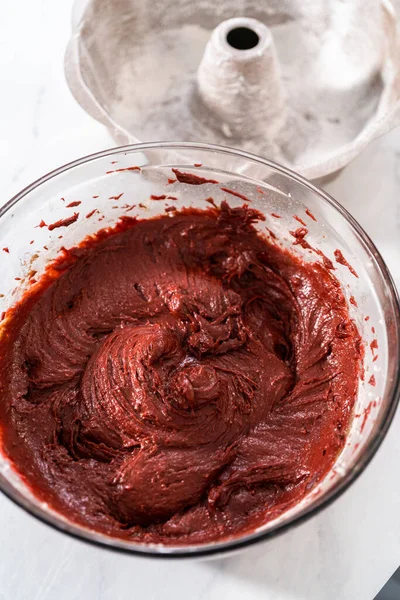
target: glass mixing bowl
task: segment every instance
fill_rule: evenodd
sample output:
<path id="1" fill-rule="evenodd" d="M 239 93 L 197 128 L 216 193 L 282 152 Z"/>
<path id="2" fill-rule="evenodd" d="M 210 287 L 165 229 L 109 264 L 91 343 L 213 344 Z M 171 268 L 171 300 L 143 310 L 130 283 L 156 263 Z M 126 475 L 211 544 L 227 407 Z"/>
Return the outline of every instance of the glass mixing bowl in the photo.
<path id="1" fill-rule="evenodd" d="M 90 542 L 111 548 L 138 554 L 167 557 L 200 556 L 230 551 L 271 537 L 306 519 L 338 497 L 362 472 L 377 450 L 389 427 L 399 398 L 400 378 L 400 320 L 398 298 L 390 275 L 376 248 L 357 222 L 333 198 L 298 175 L 275 163 L 240 151 L 204 144 L 150 143 L 112 149 L 79 159 L 48 174 L 26 188 L 0 209 L 0 248 L 8 248 L 9 252 L 0 252 L 0 314 L 15 304 L 34 279 L 40 277 L 49 261 L 55 258 L 62 246 L 70 247 L 100 229 L 114 224 L 122 215 L 143 218 L 164 214 L 167 206 L 207 208 L 210 196 L 218 204 L 225 198 L 232 205 L 241 205 L 245 196 L 267 218 L 256 226 L 262 231 L 271 230 L 282 244 L 309 261 L 323 260 L 318 255 L 293 243 L 293 236 L 288 232 L 302 226 L 295 218 L 304 221 L 308 230 L 307 241 L 334 261 L 334 250 L 339 249 L 352 268 L 335 262 L 335 275 L 340 281 L 352 315 L 365 343 L 364 378 L 360 382 L 354 415 L 345 446 L 327 476 L 294 507 L 249 534 L 197 546 L 169 546 L 142 544 L 109 537 L 72 522 L 35 497 L 4 455 L 0 456 L 0 488 L 6 495 L 33 515 L 62 531 Z M 210 180 L 217 180 L 218 184 L 209 182 L 193 185 L 177 180 L 172 168 Z M 42 220 L 52 223 L 73 215 L 74 211 L 80 215 L 69 227 L 57 228 L 38 227 Z M 81 202 L 75 207 L 67 207 L 72 202 Z M 375 386 L 369 383 L 374 374 Z M 153 198 L 167 195 L 175 198 Z"/>

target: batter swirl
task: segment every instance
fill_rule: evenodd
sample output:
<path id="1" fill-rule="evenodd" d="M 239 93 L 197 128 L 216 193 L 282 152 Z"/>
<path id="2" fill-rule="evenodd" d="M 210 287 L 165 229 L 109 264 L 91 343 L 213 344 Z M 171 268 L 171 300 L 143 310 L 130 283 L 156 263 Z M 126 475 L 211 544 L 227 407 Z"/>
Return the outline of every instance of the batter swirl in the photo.
<path id="1" fill-rule="evenodd" d="M 322 264 L 307 264 L 259 236 L 252 224 L 262 216 L 247 207 L 231 209 L 224 203 L 220 210 L 182 212 L 172 217 L 126 223 L 115 230 L 63 253 L 63 258 L 15 310 L 0 341 L 1 418 L 4 449 L 35 492 L 73 520 L 111 535 L 147 542 L 186 543 L 208 542 L 253 529 L 298 501 L 329 469 L 343 445 L 356 394 L 360 361 L 360 337 L 351 319 L 338 281 Z"/>

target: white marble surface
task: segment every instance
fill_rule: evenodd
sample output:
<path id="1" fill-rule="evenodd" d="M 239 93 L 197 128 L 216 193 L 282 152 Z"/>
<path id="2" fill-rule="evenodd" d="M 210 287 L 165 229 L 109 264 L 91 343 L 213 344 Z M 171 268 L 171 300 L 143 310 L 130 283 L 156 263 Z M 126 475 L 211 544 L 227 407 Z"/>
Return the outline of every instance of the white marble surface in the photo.
<path id="1" fill-rule="evenodd" d="M 127 599 L 222 600 L 371 600 L 400 563 L 400 412 L 398 412 L 387 438 L 366 472 L 340 499 L 312 520 L 277 539 L 245 551 L 236 557 L 206 562 L 165 563 L 114 554 L 68 538 L 33 519 L 0 495 L 0 600 L 123 600 Z M 13 2 L 6 0 L 1 3 L 0 32 L 0 158 L 1 203 L 43 173 L 76 157 L 114 145 L 106 131 L 81 110 L 70 95 L 63 77 L 63 52 L 69 36 L 71 1 L 42 0 Z M 400 287 L 400 130 L 396 130 L 372 145 L 332 183 L 326 186 L 358 219 L 375 241 Z"/>

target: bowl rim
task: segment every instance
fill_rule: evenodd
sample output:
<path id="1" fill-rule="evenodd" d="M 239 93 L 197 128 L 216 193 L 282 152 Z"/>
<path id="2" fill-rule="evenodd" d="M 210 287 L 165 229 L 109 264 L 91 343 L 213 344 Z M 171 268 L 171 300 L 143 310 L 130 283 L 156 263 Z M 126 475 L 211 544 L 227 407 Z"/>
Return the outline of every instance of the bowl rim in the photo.
<path id="1" fill-rule="evenodd" d="M 386 264 L 372 240 L 351 214 L 336 200 L 328 193 L 292 170 L 271 160 L 240 150 L 220 145 L 190 142 L 174 142 L 160 141 L 131 144 L 114 147 L 84 156 L 61 166 L 47 173 L 27 186 L 0 207 L 0 218 L 10 210 L 16 203 L 46 182 L 74 168 L 92 161 L 117 154 L 159 149 L 204 151 L 237 156 L 270 167 L 309 189 L 332 207 L 344 218 L 373 257 L 388 291 L 395 319 L 397 368 L 391 391 L 391 396 L 383 413 L 381 425 L 374 434 L 364 452 L 352 468 L 339 479 L 327 493 L 316 499 L 313 505 L 304 508 L 287 522 L 278 524 L 267 531 L 255 531 L 242 536 L 202 545 L 174 546 L 167 546 L 155 544 L 136 544 L 117 538 L 111 537 L 68 520 L 56 512 L 47 513 L 42 507 L 34 505 L 0 473 L 0 490 L 14 503 L 42 522 L 78 540 L 86 542 L 98 547 L 107 548 L 120 553 L 157 558 L 195 558 L 230 553 L 277 536 L 308 520 L 327 507 L 345 491 L 362 473 L 375 455 L 390 427 L 400 399 L 400 301 L 399 294 Z"/>

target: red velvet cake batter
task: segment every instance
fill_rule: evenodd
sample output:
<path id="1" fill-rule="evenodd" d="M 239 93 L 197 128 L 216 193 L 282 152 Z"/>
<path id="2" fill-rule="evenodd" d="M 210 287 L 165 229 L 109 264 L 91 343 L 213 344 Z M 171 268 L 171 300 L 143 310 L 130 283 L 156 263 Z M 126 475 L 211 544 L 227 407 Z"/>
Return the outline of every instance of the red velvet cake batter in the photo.
<path id="1" fill-rule="evenodd" d="M 65 252 L 20 302 L 5 323 L 0 341 L 0 413 L 4 451 L 35 493 L 72 520 L 108 534 L 137 541 L 186 544 L 208 542 L 250 531 L 298 502 L 330 469 L 345 440 L 357 389 L 360 366 L 360 337 L 349 315 L 341 287 L 326 265 L 306 263 L 257 234 L 252 224 L 263 216 L 247 207 L 231 209 L 225 202 L 220 210 L 188 211 L 144 221 L 126 220 L 111 231 L 104 232 Z"/>

